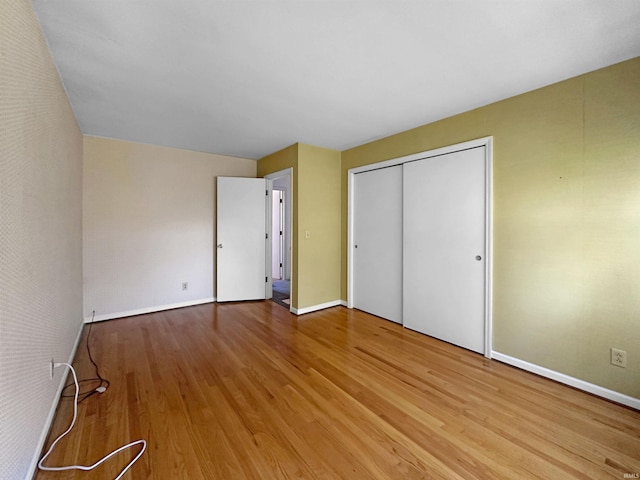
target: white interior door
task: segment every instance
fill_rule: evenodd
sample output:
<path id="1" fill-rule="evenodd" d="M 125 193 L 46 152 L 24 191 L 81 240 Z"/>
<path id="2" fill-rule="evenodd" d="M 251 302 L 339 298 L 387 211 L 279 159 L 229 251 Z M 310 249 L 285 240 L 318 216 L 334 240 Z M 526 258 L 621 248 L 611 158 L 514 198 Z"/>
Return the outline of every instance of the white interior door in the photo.
<path id="1" fill-rule="evenodd" d="M 271 231 L 272 249 L 272 279 L 284 279 L 283 269 L 284 257 L 284 237 L 283 239 L 284 229 L 283 198 L 284 196 L 283 191 L 272 189 L 272 227 Z"/>
<path id="2" fill-rule="evenodd" d="M 353 306 L 359 309 L 398 323 L 402 323 L 402 165 L 357 173 L 354 179 L 353 270 Z"/>
<path id="3" fill-rule="evenodd" d="M 217 243 L 216 274 L 217 302 L 262 299 L 266 297 L 265 281 L 266 245 L 266 190 L 266 180 L 261 178 L 217 177 Z"/>
<path id="4" fill-rule="evenodd" d="M 477 352 L 484 353 L 485 320 L 485 147 L 479 147 L 404 164 L 403 279 L 404 288 L 403 313 L 404 326 Z"/>
<path id="5" fill-rule="evenodd" d="M 292 173 L 292 168 L 288 168 L 265 176 L 265 178 L 271 181 L 273 190 L 277 190 L 282 193 L 283 207 L 283 247 L 282 259 L 283 267 L 283 278 L 286 280 L 291 280 L 291 231 L 292 187 L 291 183 Z"/>

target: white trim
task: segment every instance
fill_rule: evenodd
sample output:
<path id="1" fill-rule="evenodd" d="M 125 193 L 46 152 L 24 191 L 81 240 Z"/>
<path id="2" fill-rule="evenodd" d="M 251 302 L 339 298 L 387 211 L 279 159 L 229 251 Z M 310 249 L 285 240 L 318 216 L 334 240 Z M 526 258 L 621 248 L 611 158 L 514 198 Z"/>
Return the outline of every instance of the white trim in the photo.
<path id="1" fill-rule="evenodd" d="M 290 167 L 271 173 L 264 176 L 265 179 L 274 179 L 283 177 L 288 176 L 292 177 L 293 173 L 293 167 Z"/>
<path id="2" fill-rule="evenodd" d="M 348 301 L 342 300 L 341 298 L 340 303 L 340 305 L 348 308 L 353 308 L 348 306 Z"/>
<path id="3" fill-rule="evenodd" d="M 388 160 L 349 169 L 348 174 L 348 193 L 347 197 L 348 205 L 348 233 L 347 264 L 348 270 L 347 289 L 347 308 L 353 308 L 353 239 L 354 227 L 353 223 L 354 209 L 354 192 L 355 174 L 402 164 L 409 162 L 452 153 L 463 150 L 480 147 L 485 147 L 485 239 L 485 304 L 484 308 L 485 319 L 484 356 L 491 359 L 492 349 L 492 259 L 493 246 L 492 242 L 493 232 L 492 205 L 493 189 L 492 174 L 493 152 L 492 144 L 493 136 L 489 136 L 428 151 L 421 152 Z"/>
<path id="4" fill-rule="evenodd" d="M 354 221 L 353 221 L 355 205 L 355 195 L 354 191 L 355 181 L 355 173 L 359 173 L 357 170 L 364 167 L 360 167 L 356 169 L 348 169 L 348 191 L 347 195 L 348 207 L 348 230 L 347 267 L 348 271 L 347 288 L 347 308 L 353 308 L 354 294 L 354 281 L 353 277 L 354 261 L 354 253 L 353 249 L 354 239 Z"/>
<path id="5" fill-rule="evenodd" d="M 492 213 L 493 205 L 493 137 L 486 137 L 485 148 L 485 250 L 484 254 L 485 258 L 485 338 L 485 345 L 484 356 L 489 359 L 492 358 L 492 325 L 493 277 L 493 217 Z"/>
<path id="6" fill-rule="evenodd" d="M 485 146 L 492 141 L 493 136 L 489 136 L 432 150 L 420 152 L 413 154 L 388 160 L 352 168 L 348 170 L 349 175 L 397 165 L 412 161 L 420 160 L 432 157 L 439 156 L 463 150 Z"/>
<path id="7" fill-rule="evenodd" d="M 327 302 L 325 303 L 299 309 L 291 308 L 290 311 L 296 315 L 300 315 L 324 309 L 342 305 L 342 300 L 334 300 L 336 301 Z"/>
<path id="8" fill-rule="evenodd" d="M 623 394 L 567 375 L 559 372 L 542 367 L 508 355 L 493 351 L 492 358 L 499 361 L 532 373 L 545 377 L 575 388 L 635 409 L 640 411 L 640 399 Z"/>
<path id="9" fill-rule="evenodd" d="M 68 373 L 68 369 L 66 375 L 61 375 L 58 387 L 39 439 L 37 444 L 36 449 L 24 479 L 32 478 L 35 476 L 38 463 L 47 438 L 51 428 L 63 390 L 65 386 Z M 68 359 L 67 363 L 72 364 L 79 346 L 84 328 L 84 322 L 80 323 L 78 332 L 73 346 Z"/>
<path id="10" fill-rule="evenodd" d="M 210 297 L 201 299 L 177 303 L 143 308 L 139 309 L 106 314 L 96 315 L 93 321 L 95 322 L 131 316 L 157 312 L 167 310 L 186 307 L 215 302 L 217 300 L 213 297 Z M 84 323 L 91 323 L 93 317 L 89 316 L 84 318 Z"/>
<path id="11" fill-rule="evenodd" d="M 272 258 L 272 244 L 273 240 L 272 236 L 273 210 L 272 196 L 273 184 L 273 180 L 265 177 L 266 189 L 265 214 L 265 228 L 266 232 L 265 239 L 265 276 L 266 280 L 265 285 L 265 299 L 269 300 L 273 298 Z"/>

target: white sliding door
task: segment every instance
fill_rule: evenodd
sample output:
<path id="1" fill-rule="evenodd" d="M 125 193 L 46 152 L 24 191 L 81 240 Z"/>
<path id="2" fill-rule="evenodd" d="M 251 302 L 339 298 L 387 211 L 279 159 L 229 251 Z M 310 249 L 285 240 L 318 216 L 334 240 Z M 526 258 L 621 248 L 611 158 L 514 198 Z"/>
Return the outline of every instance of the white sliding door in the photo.
<path id="1" fill-rule="evenodd" d="M 354 179 L 353 244 L 353 306 L 367 312 L 398 323 L 402 323 L 402 165 L 368 171 L 356 174 Z"/>
<path id="2" fill-rule="evenodd" d="M 404 208 L 403 221 L 403 322 L 406 327 L 483 354 L 485 342 L 485 217 L 485 146 L 404 163 L 403 181 Z"/>
<path id="3" fill-rule="evenodd" d="M 265 178 L 217 177 L 217 239 L 216 276 L 217 302 L 263 299 L 266 297 L 266 230 L 267 187 Z"/>

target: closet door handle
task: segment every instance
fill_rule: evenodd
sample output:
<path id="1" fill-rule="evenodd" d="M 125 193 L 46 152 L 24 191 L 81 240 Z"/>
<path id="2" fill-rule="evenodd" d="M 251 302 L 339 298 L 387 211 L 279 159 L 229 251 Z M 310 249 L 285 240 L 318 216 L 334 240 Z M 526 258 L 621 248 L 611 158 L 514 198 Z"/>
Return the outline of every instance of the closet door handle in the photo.
<path id="1" fill-rule="evenodd" d="M 475 260 L 479 261 L 483 259 L 482 258 L 480 255 L 477 255 L 475 258 Z"/>

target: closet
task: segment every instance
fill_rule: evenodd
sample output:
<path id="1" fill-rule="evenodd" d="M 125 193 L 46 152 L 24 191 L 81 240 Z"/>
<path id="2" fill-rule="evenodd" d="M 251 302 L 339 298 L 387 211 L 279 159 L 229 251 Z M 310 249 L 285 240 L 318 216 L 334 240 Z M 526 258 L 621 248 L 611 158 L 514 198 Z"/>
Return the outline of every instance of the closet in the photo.
<path id="1" fill-rule="evenodd" d="M 490 265 L 487 256 L 490 251 L 490 138 L 411 156 L 350 171 L 350 197 L 352 204 L 350 208 L 351 257 L 350 262 L 350 306 L 402 324 L 406 327 L 476 352 L 488 354 L 490 350 L 490 310 L 489 297 Z"/>
<path id="2" fill-rule="evenodd" d="M 354 196 L 354 282 L 358 287 L 354 292 L 354 307 L 397 323 L 402 323 L 402 164 L 393 166 L 366 171 L 355 175 Z"/>

